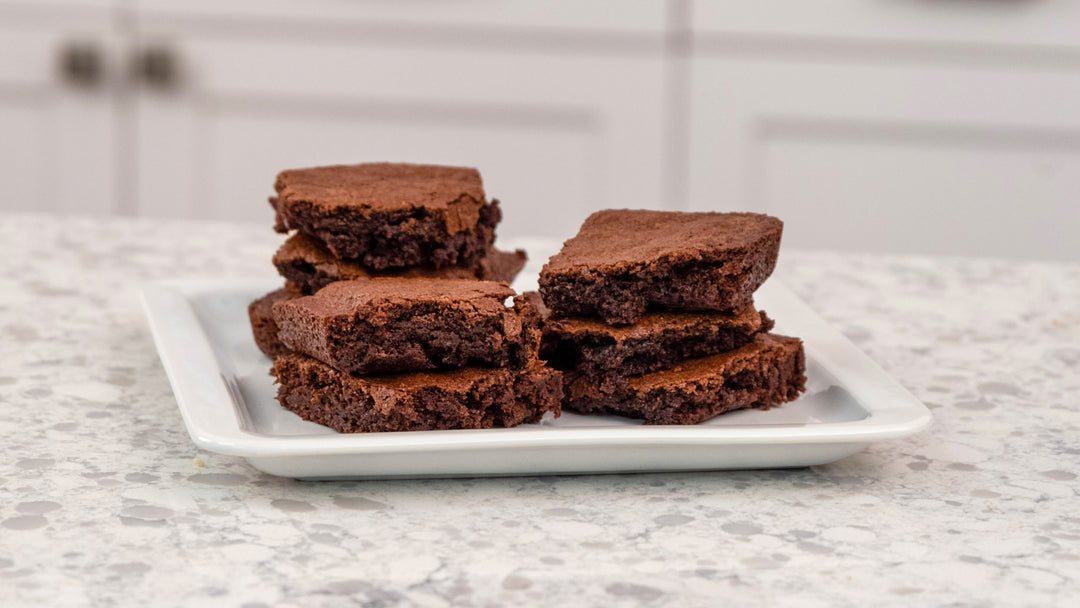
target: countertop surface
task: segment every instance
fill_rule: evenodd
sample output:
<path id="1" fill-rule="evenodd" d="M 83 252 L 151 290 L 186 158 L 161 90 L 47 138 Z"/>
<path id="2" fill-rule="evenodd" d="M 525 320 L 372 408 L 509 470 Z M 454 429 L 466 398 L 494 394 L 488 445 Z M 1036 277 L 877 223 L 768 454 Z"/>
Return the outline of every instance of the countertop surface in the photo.
<path id="1" fill-rule="evenodd" d="M 141 281 L 170 277 L 271 275 L 270 256 L 281 238 L 265 226 L 15 216 L 0 223 L 0 605 L 397 606 L 681 606 L 685 605 L 882 606 L 1080 605 L 1080 266 L 960 259 L 857 255 L 783 250 L 777 275 L 934 411 L 931 429 L 909 439 L 886 442 L 831 465 L 798 470 L 379 482 L 300 482 L 259 474 L 243 460 L 198 451 L 187 436 L 139 306 L 136 288 Z"/>

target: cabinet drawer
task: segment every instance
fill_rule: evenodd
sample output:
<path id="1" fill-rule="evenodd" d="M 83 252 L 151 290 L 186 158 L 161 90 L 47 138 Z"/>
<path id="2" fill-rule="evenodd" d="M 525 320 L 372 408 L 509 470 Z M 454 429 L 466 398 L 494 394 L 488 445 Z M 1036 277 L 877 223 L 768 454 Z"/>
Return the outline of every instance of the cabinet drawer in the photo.
<path id="1" fill-rule="evenodd" d="M 792 45 L 792 41 L 854 40 L 884 43 L 931 43 L 989 45 L 1029 45 L 1033 47 L 1060 47 L 1077 48 L 1080 44 L 1080 3 L 1070 0 L 981 0 L 959 1 L 895 0 L 818 0 L 814 2 L 792 2 L 788 0 L 758 0 L 754 2 L 717 2 L 709 0 L 693 0 L 693 28 L 701 37 L 703 50 L 708 50 L 710 41 L 728 36 L 743 41 Z"/>
<path id="2" fill-rule="evenodd" d="M 1080 254 L 1080 221 L 1075 202 L 1080 183 L 1080 80 L 1070 74 L 947 67 L 935 68 L 827 65 L 715 58 L 695 60 L 690 165 L 690 194 L 693 207 L 707 209 L 750 209 L 776 214 L 786 220 L 785 243 L 796 246 L 851 250 L 1076 259 Z"/>
<path id="3" fill-rule="evenodd" d="M 22 10 L 30 12 L 36 11 L 41 14 L 43 10 L 56 9 L 77 9 L 108 10 L 115 9 L 122 0 L 0 0 L 0 9 Z M 70 19 L 73 15 L 69 13 L 54 12 L 49 15 L 51 21 L 55 22 Z M 75 10 L 80 16 L 84 16 L 81 10 Z M 101 15 L 107 18 L 108 15 Z"/>
<path id="4" fill-rule="evenodd" d="M 576 30 L 584 32 L 622 32 L 661 33 L 664 27 L 665 0 L 626 0 L 619 2 L 617 7 L 601 0 L 553 3 L 545 0 L 354 0 L 347 2 L 328 0 L 235 0 L 224 2 L 217 0 L 138 0 L 137 7 L 145 18 L 166 17 L 172 15 L 283 20 L 288 19 L 295 23 L 310 24 L 321 22 L 329 24 L 406 24 L 434 28 L 509 28 L 533 30 Z"/>

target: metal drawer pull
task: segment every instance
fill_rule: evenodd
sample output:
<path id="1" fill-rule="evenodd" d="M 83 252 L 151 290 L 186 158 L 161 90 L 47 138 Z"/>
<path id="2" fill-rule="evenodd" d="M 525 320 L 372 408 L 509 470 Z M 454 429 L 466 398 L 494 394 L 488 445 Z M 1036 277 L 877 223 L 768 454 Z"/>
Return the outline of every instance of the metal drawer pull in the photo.
<path id="1" fill-rule="evenodd" d="M 61 48 L 58 55 L 58 62 L 61 79 L 67 84 L 82 88 L 100 88 L 105 82 L 105 63 L 103 51 L 99 44 L 89 41 L 69 41 Z"/>
<path id="2" fill-rule="evenodd" d="M 161 45 L 153 45 L 145 48 L 138 54 L 134 68 L 136 79 L 143 84 L 155 89 L 164 90 L 173 90 L 179 85 L 180 77 L 180 68 L 176 53 L 172 48 Z"/>

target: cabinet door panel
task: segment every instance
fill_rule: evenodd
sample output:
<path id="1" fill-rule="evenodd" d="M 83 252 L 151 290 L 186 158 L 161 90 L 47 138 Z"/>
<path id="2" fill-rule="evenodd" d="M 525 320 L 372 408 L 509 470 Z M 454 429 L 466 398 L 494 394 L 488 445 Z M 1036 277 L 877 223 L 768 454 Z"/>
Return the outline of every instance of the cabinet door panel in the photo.
<path id="1" fill-rule="evenodd" d="M 463 26 L 480 27 L 517 28 L 532 30 L 578 30 L 596 32 L 615 31 L 660 32 L 664 26 L 665 0 L 621 0 L 616 11 L 608 2 L 586 1 L 553 3 L 547 0 L 353 0 L 346 2 L 327 0 L 235 0 L 224 2 L 215 0 L 137 0 L 137 6 L 142 13 L 155 18 L 166 18 L 171 15 L 210 17 L 240 17 L 244 19 L 288 19 L 294 24 L 331 21 L 337 23 L 382 25 L 393 24 L 410 24 L 444 29 Z"/>
<path id="2" fill-rule="evenodd" d="M 568 235 L 590 211 L 609 206 L 656 206 L 662 203 L 662 66 L 660 58 L 573 57 L 487 51 L 394 49 L 356 45 L 269 45 L 208 40 L 187 40 L 180 46 L 186 73 L 185 87 L 174 95 L 144 95 L 140 101 L 140 210 L 147 214 L 269 220 L 265 202 L 277 171 L 289 167 L 384 160 L 470 165 L 480 168 L 490 195 L 504 201 L 504 234 Z"/>
<path id="3" fill-rule="evenodd" d="M 28 210 L 46 206 L 48 190 L 45 171 L 49 163 L 46 147 L 40 135 L 45 128 L 43 115 L 34 107 L 33 98 L 21 98 L 6 94 L 0 89 L 0 134 L 0 164 L 4 185 L 3 208 L 7 210 Z"/>
<path id="4" fill-rule="evenodd" d="M 115 202 L 115 123 L 111 95 L 105 90 L 85 90 L 64 86 L 57 74 L 57 54 L 66 42 L 76 36 L 102 41 L 102 48 L 107 50 L 106 28 L 95 20 L 79 21 L 61 28 L 48 27 L 33 19 L 27 22 L 14 18 L 0 22 L 0 96 L 0 183 L 4 183 L 4 195 L 0 210 L 61 211 L 94 214 L 112 212 Z"/>
<path id="5" fill-rule="evenodd" d="M 797 246 L 952 254 L 1030 256 L 1060 259 L 1080 257 L 1080 243 L 1067 235 L 1080 231 L 1080 217 L 1075 211 L 1075 196 L 1080 178 L 1080 120 L 1073 110 L 1080 101 L 1080 80 L 1063 73 L 971 69 L 936 66 L 825 65 L 711 58 L 695 62 L 692 102 L 695 125 L 691 138 L 690 199 L 695 208 L 746 208 L 774 213 L 787 221 L 786 243 Z"/>
<path id="6" fill-rule="evenodd" d="M 1074 200 L 1080 189 L 1080 137 L 1063 146 L 1043 146 L 1036 142 L 972 143 L 967 137 L 916 137 L 899 141 L 872 131 L 853 138 L 796 131 L 775 134 L 762 142 L 761 208 L 787 221 L 787 240 L 792 244 L 870 250 L 1028 256 L 1050 259 L 1075 259 L 1080 253 L 1073 243 L 1080 230 Z"/>

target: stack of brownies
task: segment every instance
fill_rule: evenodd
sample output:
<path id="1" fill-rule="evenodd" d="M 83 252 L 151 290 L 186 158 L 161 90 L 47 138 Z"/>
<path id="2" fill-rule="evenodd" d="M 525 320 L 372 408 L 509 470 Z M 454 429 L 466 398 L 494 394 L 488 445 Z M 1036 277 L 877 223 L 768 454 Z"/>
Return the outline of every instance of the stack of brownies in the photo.
<path id="1" fill-rule="evenodd" d="M 257 345 L 273 359 L 280 403 L 300 416 L 343 432 L 505 427 L 539 420 L 545 412 L 560 412 L 561 374 L 538 361 L 540 315 L 533 301 L 515 294 L 507 285 L 526 262 L 524 252 L 506 253 L 493 249 L 495 227 L 501 217 L 497 201 L 487 202 L 478 171 L 464 168 L 382 163 L 285 171 L 278 176 L 273 204 L 278 232 L 296 231 L 274 256 L 274 263 L 286 281 L 285 287 L 254 301 L 248 309 Z"/>
<path id="2" fill-rule="evenodd" d="M 525 264 L 525 252 L 504 253 L 493 248 L 495 228 L 501 217 L 497 201 L 487 202 L 478 171 L 464 168 L 382 163 L 285 171 L 278 176 L 273 204 L 278 232 L 295 231 L 273 257 L 286 286 L 253 302 L 248 309 L 257 345 L 273 360 L 280 404 L 304 418 L 344 432 L 507 427 L 538 420 L 547 412 L 611 413 L 642 419 L 649 424 L 694 424 L 730 410 L 774 405 L 795 399 L 806 385 L 802 341 L 770 333 L 774 322 L 754 307 L 753 294 L 775 267 L 782 229 L 779 219 L 759 214 L 610 210 L 594 213 L 542 270 L 539 294 L 516 295 L 507 285 Z"/>
<path id="3" fill-rule="evenodd" d="M 376 163 L 346 166 L 334 166 L 284 171 L 278 175 L 275 185 L 277 195 L 269 199 L 275 214 L 275 231 L 291 234 L 273 257 L 273 263 L 285 281 L 285 286 L 253 302 L 249 308 L 255 340 L 261 351 L 272 357 L 285 351 L 270 312 L 275 302 L 313 293 L 332 282 L 386 276 L 471 279 L 511 282 L 526 263 L 525 251 L 505 252 L 493 248 L 495 227 L 502 218 L 497 199 L 487 203 L 479 173 L 475 169 L 411 164 Z"/>
<path id="4" fill-rule="evenodd" d="M 546 317 L 540 355 L 553 367 L 564 371 L 565 408 L 582 413 L 608 413 L 643 419 L 646 424 L 694 424 L 735 409 L 769 406 L 793 400 L 805 389 L 805 361 L 801 340 L 769 333 L 774 322 L 753 307 L 753 293 L 773 271 L 778 253 L 783 222 L 767 215 L 744 213 L 688 213 L 634 210 L 609 210 L 594 213 L 543 269 L 540 277 L 541 311 Z"/>

